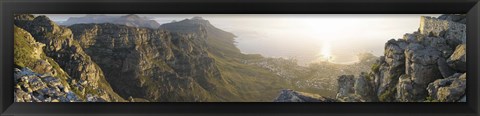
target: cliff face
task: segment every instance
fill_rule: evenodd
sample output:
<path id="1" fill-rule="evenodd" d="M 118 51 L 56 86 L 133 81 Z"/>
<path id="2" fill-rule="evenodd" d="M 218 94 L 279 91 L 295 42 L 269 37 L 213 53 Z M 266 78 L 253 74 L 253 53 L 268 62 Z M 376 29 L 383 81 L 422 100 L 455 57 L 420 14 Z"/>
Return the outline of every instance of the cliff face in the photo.
<path id="1" fill-rule="evenodd" d="M 79 97 L 80 94 L 79 91 L 72 91 L 71 85 L 79 84 L 66 81 L 71 77 L 63 71 L 53 59 L 45 55 L 43 51 L 44 44 L 35 41 L 29 33 L 22 29 L 15 26 L 14 33 L 15 31 L 14 46 L 15 47 L 14 54 L 14 63 L 16 67 L 14 71 L 14 80 L 15 84 L 14 88 L 14 101 L 17 102 L 69 102 L 80 101 L 85 100 Z"/>
<path id="2" fill-rule="evenodd" d="M 466 19 L 466 15 L 443 15 L 437 18 L 431 17 L 421 17 L 420 27 L 417 32 L 409 33 L 405 34 L 402 39 L 391 39 L 385 45 L 384 55 L 374 63 L 368 73 L 361 73 L 357 78 L 353 75 L 342 75 L 337 78 L 338 88 L 335 100 L 341 102 L 466 102 L 465 92 L 466 86 L 466 28 L 465 23 Z M 291 97 L 296 94 L 288 94 L 285 91 L 280 94 L 278 98 L 288 98 L 292 102 L 306 102 L 298 99 L 302 97 Z"/>
<path id="3" fill-rule="evenodd" d="M 172 32 L 187 33 L 195 33 L 199 31 L 199 30 L 203 30 L 207 34 L 206 38 L 206 42 L 208 47 L 208 51 L 213 54 L 220 57 L 224 58 L 229 57 L 241 57 L 245 54 L 242 54 L 238 48 L 234 45 L 234 39 L 235 35 L 229 32 L 224 31 L 213 26 L 209 21 L 204 19 L 200 17 L 195 17 L 191 19 L 186 19 L 178 22 L 174 22 L 161 25 L 159 29 L 164 29 L 168 30 Z"/>
<path id="4" fill-rule="evenodd" d="M 456 21 L 464 21 L 466 16 L 460 15 L 443 15 L 438 18 L 428 17 L 421 17 L 420 27 L 418 32 L 410 33 L 405 34 L 403 39 L 391 40 L 386 43 L 385 48 L 385 55 L 372 66 L 372 71 L 368 73 L 367 78 L 374 80 L 366 83 L 361 81 L 362 75 L 354 81 L 351 79 L 350 83 L 355 83 L 354 86 L 359 84 L 374 85 L 368 86 L 362 89 L 350 91 L 338 91 L 337 98 L 341 98 L 348 94 L 359 97 L 346 97 L 350 99 L 345 101 L 377 101 L 374 99 L 384 102 L 415 102 L 432 101 L 451 102 L 460 101 L 465 96 L 466 70 L 466 58 L 465 49 L 466 35 L 465 37 L 466 25 L 461 22 L 453 22 Z M 346 83 L 344 79 L 340 76 L 339 83 L 339 88 L 350 88 L 351 85 Z M 357 91 L 366 91 L 375 91 L 374 97 L 370 95 L 366 96 L 362 95 Z"/>
<path id="5" fill-rule="evenodd" d="M 177 33 L 166 30 L 156 30 L 145 28 L 141 28 L 110 24 L 78 24 L 68 27 L 73 30 L 75 38 L 92 58 L 104 71 L 108 81 L 110 82 L 115 91 L 124 97 L 130 97 L 144 98 L 154 101 L 212 101 L 218 99 L 209 92 L 215 93 L 217 88 L 215 84 L 221 83 L 222 78 L 212 58 L 208 57 L 206 42 L 206 34 L 203 30 L 199 30 L 189 33 Z"/>
<path id="6" fill-rule="evenodd" d="M 22 34 L 25 35 L 30 35 L 38 42 L 46 47 L 42 50 L 46 57 L 51 58 L 48 63 L 53 64 L 58 63 L 58 68 L 65 69 L 64 71 L 69 75 L 65 75 L 62 77 L 68 79 L 71 85 L 78 83 L 81 85 L 71 88 L 79 92 L 79 96 L 85 97 L 88 96 L 100 99 L 103 101 L 125 101 L 110 89 L 110 85 L 105 81 L 102 70 L 97 66 L 83 50 L 79 44 L 74 40 L 71 32 L 69 28 L 59 26 L 44 16 L 35 17 L 31 15 L 17 15 L 15 19 L 15 25 L 25 30 L 29 34 Z M 24 60 L 22 61 L 16 62 L 18 66 L 23 67 L 33 68 L 33 66 L 25 65 L 29 60 Z M 32 51 L 20 51 L 15 53 L 15 55 L 28 54 Z M 22 35 L 15 35 L 16 40 L 22 38 Z M 15 50 L 19 50 L 24 47 L 19 47 Z M 36 49 L 44 48 L 42 46 Z M 42 71 L 40 72 L 36 71 L 36 73 L 42 73 Z M 20 28 L 16 30 L 20 32 Z M 21 62 L 25 62 L 23 66 Z M 39 53 L 38 51 L 33 53 Z"/>

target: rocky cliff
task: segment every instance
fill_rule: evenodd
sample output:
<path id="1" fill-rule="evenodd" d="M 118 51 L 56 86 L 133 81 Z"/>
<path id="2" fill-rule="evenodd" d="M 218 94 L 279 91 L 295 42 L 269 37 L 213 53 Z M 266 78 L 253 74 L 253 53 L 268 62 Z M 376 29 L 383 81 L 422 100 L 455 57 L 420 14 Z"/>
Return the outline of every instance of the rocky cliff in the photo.
<path id="1" fill-rule="evenodd" d="M 464 23 L 466 17 L 463 15 L 443 15 L 438 18 L 430 17 L 421 17 L 420 27 L 417 32 L 409 33 L 405 34 L 402 39 L 392 40 L 388 41 L 385 46 L 385 52 L 384 57 L 372 66 L 372 70 L 367 75 L 372 81 L 362 82 L 361 76 L 354 82 L 356 87 L 358 84 L 371 85 L 353 92 L 360 97 L 355 98 L 349 97 L 356 100 L 375 101 L 367 99 L 375 98 L 382 102 L 418 102 L 429 101 L 452 102 L 458 101 L 465 96 L 466 82 L 466 43 L 466 27 Z M 339 88 L 347 88 L 352 85 L 346 84 L 340 77 L 339 82 Z M 352 91 L 338 91 L 337 98 L 341 97 L 345 94 Z M 376 94 L 370 94 L 366 96 L 357 93 L 364 93 L 359 91 L 372 91 Z"/>
<path id="2" fill-rule="evenodd" d="M 392 39 L 387 42 L 386 41 L 384 55 L 374 63 L 368 73 L 361 73 L 357 78 L 353 75 L 342 75 L 337 78 L 338 87 L 335 99 L 340 102 L 465 102 L 466 98 L 465 94 L 466 84 L 466 28 L 465 23 L 466 19 L 466 15 L 458 15 L 451 14 L 447 15 L 443 15 L 437 18 L 421 16 L 419 31 L 405 34 L 403 38 L 399 39 Z M 285 94 L 280 94 L 279 98 L 285 98 L 293 95 Z"/>
<path id="3" fill-rule="evenodd" d="M 105 80 L 102 70 L 91 59 L 83 50 L 81 46 L 74 40 L 71 30 L 65 27 L 58 26 L 47 17 L 41 16 L 36 17 L 32 15 L 15 15 L 15 25 L 20 27 L 16 30 L 15 41 L 19 42 L 15 48 L 16 64 L 19 68 L 32 68 L 35 74 L 36 72 L 41 74 L 47 72 L 57 73 L 62 74 L 57 77 L 68 81 L 72 90 L 76 91 L 77 95 L 84 98 L 89 97 L 93 97 L 102 101 L 125 101 L 114 92 L 113 92 L 109 84 Z M 39 58 L 44 61 L 33 63 L 28 54 L 33 54 L 33 56 L 38 56 L 38 54 L 45 54 Z M 40 68 L 46 70 L 36 70 L 38 66 L 32 66 L 30 63 L 39 64 Z M 25 49 L 28 44 L 34 44 L 35 47 L 31 49 Z M 50 70 L 53 66 L 56 70 L 51 72 Z M 67 74 L 61 73 L 58 72 L 64 72 Z"/>
<path id="4" fill-rule="evenodd" d="M 15 26 L 14 33 L 15 31 L 14 46 L 15 47 L 14 54 L 14 65 L 15 63 L 14 78 L 15 85 L 14 100 L 16 102 L 53 102 L 80 101 L 85 100 L 79 97 L 81 91 L 73 91 L 71 85 L 74 86 L 79 83 L 68 82 L 69 77 L 58 65 L 53 59 L 45 55 L 43 48 L 46 44 L 36 42 L 30 34 L 24 30 Z"/>
<path id="5" fill-rule="evenodd" d="M 206 42 L 206 34 L 204 30 L 199 30 L 189 33 L 178 33 L 167 30 L 132 27 L 123 25 L 109 24 L 77 24 L 68 27 L 73 31 L 75 38 L 96 63 L 98 63 L 105 73 L 107 79 L 111 84 L 115 91 L 124 97 L 145 98 L 152 101 L 209 101 L 220 100 L 214 96 L 216 90 L 223 80 L 212 58 L 208 57 Z"/>

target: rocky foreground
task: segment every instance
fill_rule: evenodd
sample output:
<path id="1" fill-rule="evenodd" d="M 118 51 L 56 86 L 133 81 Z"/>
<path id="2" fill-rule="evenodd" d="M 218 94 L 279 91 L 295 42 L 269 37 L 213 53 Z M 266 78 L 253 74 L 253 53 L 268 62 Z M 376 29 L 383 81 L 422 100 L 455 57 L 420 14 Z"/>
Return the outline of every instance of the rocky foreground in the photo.
<path id="1" fill-rule="evenodd" d="M 384 55 L 373 65 L 368 73 L 362 73 L 356 77 L 353 75 L 342 75 L 337 78 L 338 84 L 337 94 L 334 100 L 318 96 L 313 97 L 309 94 L 294 94 L 299 92 L 288 90 L 283 90 L 275 101 L 278 102 L 298 102 L 321 101 L 330 102 L 328 101 L 351 102 L 465 102 L 466 98 L 465 94 L 466 86 L 466 27 L 465 23 L 466 19 L 465 15 L 443 15 L 437 18 L 431 17 L 421 17 L 420 27 L 417 32 L 409 33 L 405 34 L 402 39 L 393 39 L 388 41 L 385 45 L 385 50 Z M 301 98 L 313 98 L 306 100 Z"/>

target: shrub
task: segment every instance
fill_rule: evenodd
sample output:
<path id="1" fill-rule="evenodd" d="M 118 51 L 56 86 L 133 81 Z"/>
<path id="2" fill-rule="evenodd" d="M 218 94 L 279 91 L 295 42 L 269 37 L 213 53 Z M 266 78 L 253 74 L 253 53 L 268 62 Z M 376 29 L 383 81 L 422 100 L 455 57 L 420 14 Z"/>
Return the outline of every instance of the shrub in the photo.
<path id="1" fill-rule="evenodd" d="M 392 101 L 392 99 L 396 92 L 396 89 L 392 88 L 387 89 L 384 93 L 383 93 L 379 96 L 379 100 L 382 102 L 387 102 Z"/>
<path id="2" fill-rule="evenodd" d="M 374 63 L 373 65 L 372 63 L 371 69 L 374 73 L 379 72 L 380 64 Z"/>

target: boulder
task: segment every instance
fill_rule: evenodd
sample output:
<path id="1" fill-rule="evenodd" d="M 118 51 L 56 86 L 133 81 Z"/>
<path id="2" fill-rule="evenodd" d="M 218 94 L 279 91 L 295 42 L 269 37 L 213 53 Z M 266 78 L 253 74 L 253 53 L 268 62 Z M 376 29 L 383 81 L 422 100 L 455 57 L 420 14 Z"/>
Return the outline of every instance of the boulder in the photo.
<path id="1" fill-rule="evenodd" d="M 415 97 L 415 93 L 419 93 L 414 89 L 414 84 L 410 77 L 407 75 L 402 75 L 399 79 L 398 85 L 396 87 L 396 97 L 395 97 L 397 101 L 402 102 L 412 102 L 416 99 Z"/>
<path id="2" fill-rule="evenodd" d="M 466 72 L 466 44 L 462 44 L 457 46 L 454 52 L 447 61 L 448 65 L 454 69 L 460 72 Z"/>
<path id="3" fill-rule="evenodd" d="M 63 86 L 61 82 L 60 83 L 60 79 L 50 76 L 46 77 L 41 79 L 46 83 L 47 83 L 48 86 L 51 87 L 57 88 L 59 86 Z"/>
<path id="4" fill-rule="evenodd" d="M 337 100 L 325 97 L 315 94 L 313 94 L 301 92 L 296 91 L 287 89 L 288 90 L 282 90 L 280 94 L 274 101 L 275 102 L 337 102 Z M 133 98 L 132 99 L 133 101 Z"/>
<path id="5" fill-rule="evenodd" d="M 466 24 L 466 14 L 443 14 L 437 18 L 440 19 L 450 21 L 458 22 L 464 24 Z"/>
<path id="6" fill-rule="evenodd" d="M 464 24 L 451 21 L 447 20 L 443 20 L 432 17 L 424 16 L 421 17 L 420 29 L 420 33 L 424 35 L 434 36 L 437 37 L 443 37 L 452 45 L 457 44 L 457 42 L 464 43 L 466 42 L 466 25 Z"/>
<path id="7" fill-rule="evenodd" d="M 34 65 L 33 70 L 38 73 L 43 74 L 47 74 L 45 73 L 49 72 L 49 75 L 53 75 L 50 73 L 55 71 L 51 70 L 54 68 L 50 65 L 50 63 L 45 60 L 37 60 Z"/>
<path id="8" fill-rule="evenodd" d="M 398 78 L 405 73 L 405 56 L 404 52 L 408 44 L 409 43 L 405 40 L 401 39 L 397 40 L 391 39 L 385 45 L 385 63 L 381 65 L 379 69 L 380 74 L 380 83 L 377 90 L 377 95 L 380 101 L 385 101 L 385 102 L 394 100 L 395 94 L 396 85 L 398 81 Z"/>
<path id="9" fill-rule="evenodd" d="M 367 102 L 377 101 L 377 97 L 375 92 L 374 90 L 374 86 L 372 82 L 373 78 L 372 80 L 373 77 L 364 72 L 363 71 L 355 81 L 354 88 L 355 94 L 359 95 L 361 99 L 365 100 Z"/>
<path id="10" fill-rule="evenodd" d="M 355 91 L 353 87 L 354 87 L 355 81 L 354 75 L 343 75 L 339 76 L 339 77 L 337 81 L 338 83 L 337 95 L 336 96 L 337 99 L 343 97 L 348 96 L 350 94 L 354 94 L 355 92 L 353 91 Z"/>
<path id="11" fill-rule="evenodd" d="M 405 51 L 406 57 L 406 74 L 401 78 L 398 86 L 397 87 L 397 93 L 397 97 L 401 101 L 419 101 L 423 100 L 427 97 L 428 93 L 425 88 L 429 85 L 428 84 L 438 79 L 442 78 L 442 74 L 441 74 L 437 65 L 437 60 L 442 57 L 440 52 L 434 48 L 416 43 L 410 43 Z"/>
<path id="12" fill-rule="evenodd" d="M 70 95 L 64 92 L 64 90 L 68 84 L 64 85 L 62 84 L 60 79 L 57 77 L 48 76 L 42 77 L 43 75 L 33 72 L 28 68 L 22 68 L 22 70 L 16 68 L 15 71 L 14 78 L 16 78 L 14 92 L 14 100 L 17 102 L 54 102 L 58 101 L 65 102 L 71 102 L 82 101 L 81 99 L 77 99 L 69 100 L 65 97 L 74 97 L 79 98 L 75 93 L 70 93 Z M 50 73 L 49 71 L 45 73 Z"/>
<path id="13" fill-rule="evenodd" d="M 448 65 L 448 64 L 445 58 L 439 58 L 437 61 L 437 65 L 440 72 L 443 78 L 445 78 L 449 77 L 455 73 L 456 71 Z"/>
<path id="14" fill-rule="evenodd" d="M 338 80 L 338 89 L 336 97 L 337 100 L 341 102 L 371 102 L 378 101 L 375 91 L 373 76 L 368 74 L 364 72 L 362 72 L 359 77 L 355 77 L 352 75 L 343 75 L 339 76 Z"/>
<path id="15" fill-rule="evenodd" d="M 420 44 L 424 46 L 429 46 L 434 48 L 440 51 L 441 52 L 443 57 L 448 58 L 453 52 L 453 47 L 452 49 L 450 45 L 449 47 L 448 41 L 444 38 L 442 37 L 432 36 L 428 36 L 421 34 L 417 32 L 413 32 L 415 33 L 409 33 L 405 34 L 403 40 L 407 41 L 409 43 L 416 43 Z"/>
<path id="16" fill-rule="evenodd" d="M 30 76 L 29 83 L 28 81 L 30 88 L 31 86 L 32 91 L 36 91 L 42 89 L 42 88 L 46 88 L 46 84 L 38 77 L 36 76 L 32 76 L 31 78 Z"/>
<path id="17" fill-rule="evenodd" d="M 14 101 L 17 102 L 32 102 L 33 99 L 31 95 L 30 94 L 18 89 L 16 91 L 15 89 L 14 96 Z"/>
<path id="18" fill-rule="evenodd" d="M 455 102 L 460 100 L 465 96 L 466 84 L 466 73 L 462 74 L 463 75 L 456 74 L 448 78 L 443 79 L 439 79 L 429 84 L 427 89 L 430 96 L 432 98 L 435 100 L 442 102 Z"/>
<path id="19" fill-rule="evenodd" d="M 437 50 L 433 48 L 414 43 L 413 44 L 409 44 L 405 52 L 406 56 L 406 74 L 411 76 L 412 79 L 416 84 L 425 85 L 441 77 L 442 77 L 437 66 L 437 60 L 441 57 L 441 53 Z"/>

